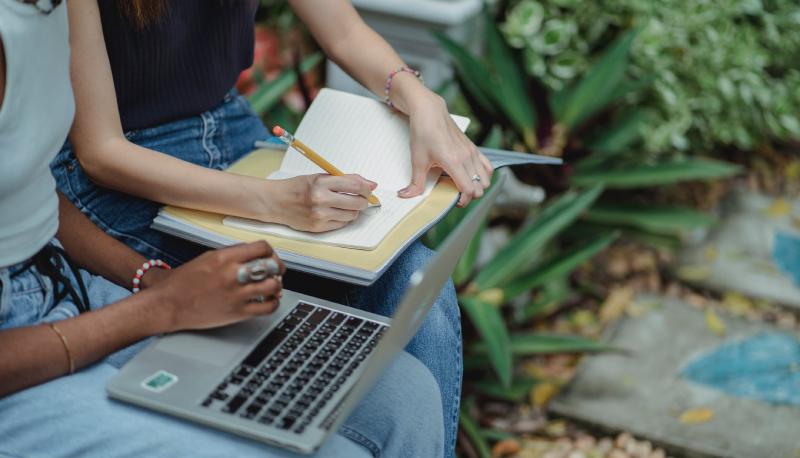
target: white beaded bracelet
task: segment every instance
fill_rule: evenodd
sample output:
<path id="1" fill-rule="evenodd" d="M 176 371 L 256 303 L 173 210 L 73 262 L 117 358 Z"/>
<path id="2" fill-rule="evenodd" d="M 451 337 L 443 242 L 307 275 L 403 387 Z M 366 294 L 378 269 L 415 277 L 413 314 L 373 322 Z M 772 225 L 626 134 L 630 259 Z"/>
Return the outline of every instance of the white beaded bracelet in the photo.
<path id="1" fill-rule="evenodd" d="M 143 275 L 151 268 L 155 267 L 163 269 L 170 270 L 171 268 L 168 264 L 163 261 L 159 259 L 152 259 L 147 261 L 137 270 L 135 275 L 132 280 L 133 287 L 131 292 L 136 293 L 141 290 L 140 286 Z"/>

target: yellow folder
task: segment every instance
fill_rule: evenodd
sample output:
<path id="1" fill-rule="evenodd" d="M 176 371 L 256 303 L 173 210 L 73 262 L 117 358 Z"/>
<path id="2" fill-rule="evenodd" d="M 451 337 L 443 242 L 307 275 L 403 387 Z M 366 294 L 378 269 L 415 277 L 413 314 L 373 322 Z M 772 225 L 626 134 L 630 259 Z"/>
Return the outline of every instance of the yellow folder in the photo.
<path id="1" fill-rule="evenodd" d="M 450 178 L 442 177 L 427 198 L 421 203 L 389 233 L 375 250 L 362 250 L 288 239 L 271 235 L 242 230 L 223 225 L 224 215 L 170 206 L 165 207 L 154 223 L 155 228 L 213 247 L 241 242 L 265 240 L 286 260 L 289 267 L 358 284 L 370 284 L 380 276 L 397 256 L 412 242 L 448 212 L 457 199 L 458 191 Z M 268 149 L 258 149 L 246 156 L 232 166 L 228 171 L 237 174 L 258 177 L 265 177 L 280 167 L 285 151 Z M 191 234 L 187 234 L 186 225 L 192 227 Z M 175 229 L 178 225 L 184 229 Z"/>

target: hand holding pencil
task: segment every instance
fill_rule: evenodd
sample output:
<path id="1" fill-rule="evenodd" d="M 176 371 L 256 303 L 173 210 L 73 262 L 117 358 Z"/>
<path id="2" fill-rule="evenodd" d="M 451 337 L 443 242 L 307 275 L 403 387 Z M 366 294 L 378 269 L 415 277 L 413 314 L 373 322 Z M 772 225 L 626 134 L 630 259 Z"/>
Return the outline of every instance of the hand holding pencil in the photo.
<path id="1" fill-rule="evenodd" d="M 360 212 L 370 206 L 380 206 L 380 201 L 371 193 L 377 188 L 377 184 L 358 175 L 344 173 L 300 141 L 280 126 L 274 126 L 273 133 L 283 141 L 296 149 L 307 158 L 319 166 L 325 173 L 298 176 L 289 180 L 299 186 L 296 191 L 288 193 L 297 197 L 281 196 L 282 211 L 287 217 L 278 222 L 298 230 L 313 232 L 323 232 L 338 229 L 358 218 Z"/>

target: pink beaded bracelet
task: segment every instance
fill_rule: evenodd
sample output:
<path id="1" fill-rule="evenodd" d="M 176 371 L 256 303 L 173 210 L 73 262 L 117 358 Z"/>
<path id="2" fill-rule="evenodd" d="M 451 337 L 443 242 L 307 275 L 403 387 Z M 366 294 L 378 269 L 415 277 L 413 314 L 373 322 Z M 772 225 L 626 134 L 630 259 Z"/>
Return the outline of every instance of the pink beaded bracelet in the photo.
<path id="1" fill-rule="evenodd" d="M 170 270 L 171 268 L 168 264 L 163 261 L 159 259 L 152 259 L 147 261 L 137 270 L 135 275 L 132 280 L 133 287 L 131 292 L 136 293 L 141 290 L 140 286 L 143 275 L 150 269 L 154 267 L 161 268 L 161 269 Z"/>
<path id="2" fill-rule="evenodd" d="M 419 71 L 405 67 L 401 67 L 396 70 L 390 72 L 387 78 L 385 86 L 385 92 L 384 101 L 388 107 L 395 110 L 397 109 L 393 103 L 390 99 L 390 92 L 392 84 L 393 79 L 398 73 L 403 72 L 411 74 L 418 78 L 422 83 L 423 80 Z"/>

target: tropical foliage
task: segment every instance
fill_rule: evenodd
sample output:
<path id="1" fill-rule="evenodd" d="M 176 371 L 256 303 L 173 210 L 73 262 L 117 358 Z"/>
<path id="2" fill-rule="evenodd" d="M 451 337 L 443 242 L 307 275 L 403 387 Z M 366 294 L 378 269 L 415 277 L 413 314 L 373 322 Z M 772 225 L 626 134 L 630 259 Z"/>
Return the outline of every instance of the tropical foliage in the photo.
<path id="1" fill-rule="evenodd" d="M 645 207 L 618 197 L 604 198 L 604 191 L 665 185 L 685 180 L 710 179 L 733 174 L 738 168 L 723 162 L 696 158 L 653 160 L 640 153 L 641 139 L 638 127 L 644 118 L 639 110 L 624 108 L 623 99 L 649 87 L 653 78 L 630 78 L 629 54 L 637 38 L 636 30 L 622 31 L 608 46 L 598 52 L 586 69 L 558 90 L 549 89 L 544 82 L 522 71 L 526 59 L 505 42 L 490 13 L 485 14 L 486 57 L 475 56 L 442 33 L 436 36 L 452 58 L 460 89 L 481 126 L 474 138 L 475 142 L 563 156 L 576 165 L 547 171 L 549 191 L 559 193 L 542 208 L 532 208 L 518 224 L 517 234 L 484 265 L 475 266 L 482 233 L 478 234 L 462 258 L 454 275 L 462 307 L 481 339 L 468 349 L 468 358 L 484 361 L 494 369 L 494 379 L 508 389 L 514 381 L 513 357 L 531 354 L 608 350 L 601 344 L 576 336 L 543 335 L 523 331 L 530 322 L 552 311 L 571 296 L 570 273 L 613 241 L 622 229 L 627 233 L 648 235 L 651 241 L 680 237 L 688 230 L 708 224 L 712 219 L 691 209 Z M 428 235 L 428 242 L 435 247 L 469 209 L 453 212 Z"/>
<path id="2" fill-rule="evenodd" d="M 631 51 L 630 75 L 655 79 L 647 92 L 622 100 L 624 106 L 645 106 L 647 114 L 638 130 L 647 133 L 643 146 L 650 152 L 667 152 L 732 145 L 742 149 L 751 149 L 767 141 L 800 136 L 800 72 L 796 64 L 800 55 L 800 8 L 795 0 L 730 0 L 711 2 L 692 1 L 608 0 L 585 2 L 574 0 L 513 0 L 507 15 L 501 14 L 503 36 L 511 46 L 522 53 L 522 68 L 550 90 L 560 90 L 580 78 L 591 66 L 594 50 L 603 47 L 623 29 L 639 28 L 639 36 Z"/>

